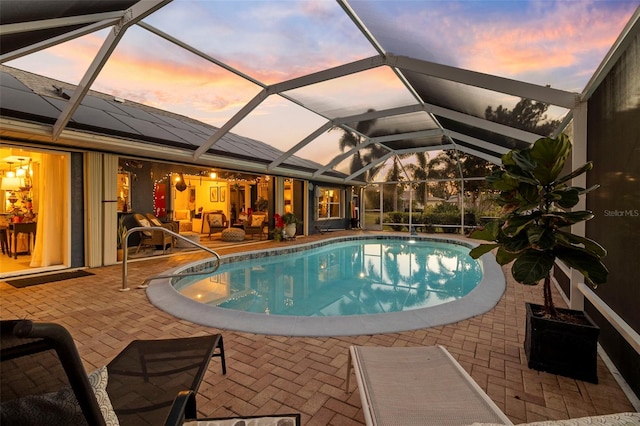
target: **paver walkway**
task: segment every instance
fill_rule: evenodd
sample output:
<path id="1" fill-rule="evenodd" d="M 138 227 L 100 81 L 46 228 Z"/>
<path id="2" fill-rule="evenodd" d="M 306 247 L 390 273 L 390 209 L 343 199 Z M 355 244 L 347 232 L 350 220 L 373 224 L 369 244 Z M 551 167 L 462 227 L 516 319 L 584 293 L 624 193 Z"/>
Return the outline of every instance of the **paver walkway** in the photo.
<path id="1" fill-rule="evenodd" d="M 258 335 L 208 328 L 177 319 L 149 304 L 143 289 L 120 292 L 122 267 L 116 266 L 89 269 L 93 276 L 17 289 L 1 281 L 0 315 L 1 319 L 24 318 L 62 323 L 72 333 L 88 372 L 106 364 L 132 340 L 191 336 L 220 332 L 224 335 L 228 372 L 225 377 L 220 374 L 217 360 L 213 360 L 201 386 L 197 401 L 201 417 L 301 412 L 304 425 L 359 425 L 364 423 L 358 391 L 353 379 L 351 393 L 344 391 L 348 345 L 408 346 L 439 344 L 445 346 L 514 423 L 633 411 L 633 407 L 600 358 L 598 369 L 600 383 L 596 385 L 528 369 L 523 351 L 525 311 L 524 301 L 541 303 L 541 288 L 521 285 L 514 282 L 506 269 L 507 289 L 497 306 L 486 314 L 450 325 L 399 333 L 331 338 L 306 338 Z M 204 256 L 200 254 L 186 254 L 172 257 L 129 263 L 129 282 L 135 285 L 147 277 Z M 255 250 L 256 246 L 217 249 L 221 255 L 240 250 Z M 298 243 L 340 234 L 334 233 L 298 239 Z M 562 306 L 560 296 L 555 292 L 555 301 Z M 264 246 L 272 244 L 296 244 L 268 242 Z"/>

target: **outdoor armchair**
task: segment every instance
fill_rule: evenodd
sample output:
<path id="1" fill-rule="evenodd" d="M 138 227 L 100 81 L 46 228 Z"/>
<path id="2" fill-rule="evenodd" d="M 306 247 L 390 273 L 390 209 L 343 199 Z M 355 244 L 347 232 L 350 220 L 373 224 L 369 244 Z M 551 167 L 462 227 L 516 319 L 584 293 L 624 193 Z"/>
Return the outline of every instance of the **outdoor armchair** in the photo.
<path id="1" fill-rule="evenodd" d="M 176 233 L 179 233 L 179 223 L 174 221 L 170 222 L 163 222 L 157 217 L 152 213 L 146 213 L 145 215 L 146 217 L 153 226 L 161 226 L 172 231 Z"/>
<path id="2" fill-rule="evenodd" d="M 258 235 L 261 240 L 263 236 L 267 236 L 266 230 L 268 229 L 267 215 L 265 214 L 254 213 L 249 216 L 244 227 L 246 235 Z"/>
<path id="3" fill-rule="evenodd" d="M 139 250 L 142 245 L 154 246 L 157 248 L 161 247 L 164 254 L 167 248 L 172 246 L 173 242 L 173 236 L 160 230 L 147 230 L 145 231 L 141 231 L 141 240 L 136 252 Z M 142 227 L 161 226 L 162 228 L 162 223 L 159 225 L 153 224 L 143 215 L 137 213 L 133 216 L 138 225 Z"/>
<path id="4" fill-rule="evenodd" d="M 105 425 L 118 423 L 122 425 L 171 425 L 167 421 L 177 396 L 182 391 L 197 392 L 211 357 L 221 357 L 222 371 L 226 375 L 223 340 L 220 334 L 174 339 L 133 341 L 108 364 L 87 376 L 73 339 L 62 325 L 50 323 L 36 323 L 29 320 L 2 320 L 0 358 L 1 364 L 0 425 L 55 424 L 72 425 L 76 424 Z"/>
<path id="5" fill-rule="evenodd" d="M 152 213 L 146 213 L 145 215 L 148 220 L 152 226 L 156 226 L 165 228 L 179 235 L 179 222 L 163 222 Z M 175 237 L 167 233 L 163 233 L 163 236 L 155 235 L 153 236 L 158 238 L 158 240 L 162 239 L 163 242 L 168 239 L 167 236 L 171 236 L 171 246 L 175 246 Z"/>
<path id="6" fill-rule="evenodd" d="M 222 212 L 211 212 L 206 214 L 206 218 L 204 219 L 208 222 L 209 228 L 208 237 L 211 238 L 211 234 L 221 232 L 228 227 L 229 224 L 225 214 Z"/>

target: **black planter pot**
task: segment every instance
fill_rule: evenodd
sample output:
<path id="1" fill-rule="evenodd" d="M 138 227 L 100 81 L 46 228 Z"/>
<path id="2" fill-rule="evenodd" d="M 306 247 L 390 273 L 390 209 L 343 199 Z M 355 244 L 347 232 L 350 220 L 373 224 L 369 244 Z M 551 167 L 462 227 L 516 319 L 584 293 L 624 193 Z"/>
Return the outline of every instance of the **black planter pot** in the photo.
<path id="1" fill-rule="evenodd" d="M 542 305 L 527 303 L 525 350 L 529 368 L 593 383 L 597 383 L 597 345 L 599 333 L 599 328 L 585 312 L 559 308 L 558 311 L 579 318 L 580 323 L 572 323 L 542 318 L 536 313 L 542 310 Z"/>

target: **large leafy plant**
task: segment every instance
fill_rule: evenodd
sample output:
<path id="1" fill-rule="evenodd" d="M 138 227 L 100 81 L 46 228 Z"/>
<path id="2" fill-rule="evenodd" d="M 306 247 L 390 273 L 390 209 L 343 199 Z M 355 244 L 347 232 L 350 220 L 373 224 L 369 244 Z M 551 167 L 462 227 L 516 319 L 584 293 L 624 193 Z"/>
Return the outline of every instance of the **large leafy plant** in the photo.
<path id="1" fill-rule="evenodd" d="M 282 217 L 282 220 L 285 226 L 286 225 L 293 224 L 297 224 L 299 221 L 295 214 L 291 212 L 287 212 L 289 213 L 285 213 Z"/>
<path id="2" fill-rule="evenodd" d="M 544 305 L 545 313 L 553 318 L 557 315 L 551 294 L 550 271 L 557 259 L 582 273 L 586 282 L 594 286 L 606 282 L 608 272 L 601 259 L 606 255 L 606 250 L 595 241 L 570 233 L 569 226 L 594 218 L 591 211 L 569 211 L 579 203 L 579 196 L 596 189 L 598 185 L 586 189 L 567 185 L 570 180 L 592 169 L 593 165 L 589 162 L 570 173 L 559 177 L 571 150 L 571 142 L 566 135 L 562 134 L 556 138 L 540 138 L 528 149 L 510 151 L 502 156 L 502 166 L 486 178 L 491 187 L 500 192 L 496 202 L 502 206 L 503 214 L 500 219 L 489 223 L 482 229 L 477 230 L 471 234 L 472 238 L 494 242 L 490 244 L 482 244 L 472 250 L 470 254 L 475 259 L 497 247 L 496 258 L 499 264 L 506 265 L 513 261 L 512 274 L 517 282 L 527 285 L 536 285 L 543 279 Z"/>
<path id="3" fill-rule="evenodd" d="M 122 250 L 123 246 L 125 237 L 128 230 L 124 223 L 125 216 L 121 216 L 119 219 L 118 223 L 117 236 L 117 248 Z"/>

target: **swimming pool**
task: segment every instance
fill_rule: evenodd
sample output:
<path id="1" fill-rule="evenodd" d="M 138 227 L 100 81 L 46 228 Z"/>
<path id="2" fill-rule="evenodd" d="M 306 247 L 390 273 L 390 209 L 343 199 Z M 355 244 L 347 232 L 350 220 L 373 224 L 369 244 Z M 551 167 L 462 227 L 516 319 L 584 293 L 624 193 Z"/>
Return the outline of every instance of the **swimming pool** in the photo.
<path id="1" fill-rule="evenodd" d="M 446 324 L 483 313 L 495 306 L 504 290 L 504 275 L 492 256 L 485 255 L 478 262 L 467 256 L 471 243 L 455 239 L 415 237 L 404 234 L 328 238 L 324 241 L 222 257 L 219 272 L 205 278 L 185 277 L 172 282 L 168 280 L 151 285 L 147 290 L 150 302 L 177 317 L 213 327 L 266 334 L 297 336 L 328 336 L 381 333 L 408 330 Z M 204 266 L 201 262 L 180 268 L 182 272 L 191 272 Z"/>
<path id="2" fill-rule="evenodd" d="M 189 276 L 175 281 L 173 285 L 179 293 L 201 303 L 222 308 L 273 315 L 314 316 L 344 316 L 395 312 L 428 307 L 453 301 L 465 296 L 481 281 L 482 273 L 479 262 L 469 257 L 469 247 L 436 241 L 385 239 L 372 239 L 335 242 L 330 245 L 301 251 L 294 256 L 286 254 L 225 263 L 214 273 L 208 276 Z"/>

